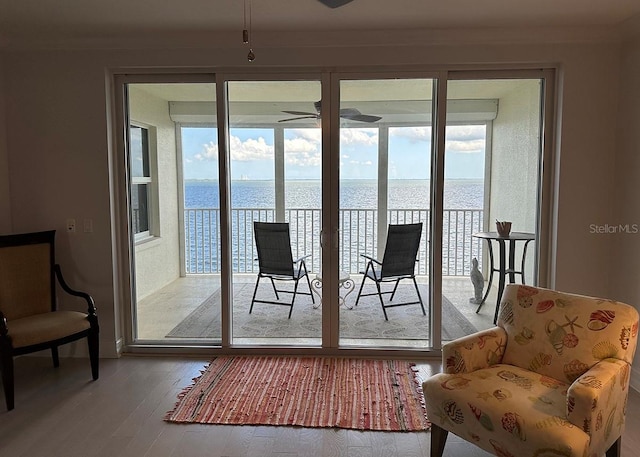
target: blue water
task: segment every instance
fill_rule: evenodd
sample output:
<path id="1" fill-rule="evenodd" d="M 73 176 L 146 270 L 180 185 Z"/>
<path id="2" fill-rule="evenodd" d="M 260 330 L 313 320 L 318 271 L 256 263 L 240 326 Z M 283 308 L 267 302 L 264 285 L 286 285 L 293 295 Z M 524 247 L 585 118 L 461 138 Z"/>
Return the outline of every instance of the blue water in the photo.
<path id="1" fill-rule="evenodd" d="M 482 211 L 446 211 L 451 210 L 482 210 L 484 186 L 482 180 L 445 180 L 444 195 L 445 216 L 443 222 L 443 274 L 468 274 L 469 262 L 460 260 L 480 256 L 478 243 L 470 244 L 471 233 L 482 230 Z M 220 223 L 218 185 L 213 181 L 185 181 L 185 233 L 187 237 L 186 268 L 187 273 L 204 273 L 219 272 L 219 239 Z M 377 182 L 373 180 L 343 180 L 340 185 L 341 233 L 341 267 L 355 273 L 362 269 L 360 253 L 372 253 L 375 248 L 377 217 Z M 273 181 L 233 181 L 231 187 L 231 216 L 233 272 L 257 272 L 253 242 L 252 226 L 254 220 L 275 221 L 275 190 Z M 320 271 L 320 254 L 318 238 L 321 228 L 321 182 L 310 180 L 290 181 L 285 182 L 285 209 L 292 212 L 286 216 L 290 223 L 294 257 L 312 252 L 308 265 L 314 271 Z M 388 184 L 388 197 L 389 223 L 428 222 L 430 193 L 428 180 L 390 180 Z M 426 252 L 428 231 L 426 227 L 422 243 L 422 260 L 419 274 L 427 274 Z"/>
<path id="2" fill-rule="evenodd" d="M 430 200 L 429 180 L 390 180 L 388 184 L 388 209 L 428 209 Z M 275 208 L 275 188 L 274 181 L 264 181 L 233 181 L 231 187 L 231 208 Z M 444 188 L 444 209 L 475 209 L 483 207 L 484 185 L 482 180 L 446 180 Z M 377 180 L 343 180 L 340 184 L 340 207 L 344 209 L 373 209 L 377 207 Z M 290 180 L 285 182 L 285 208 L 321 208 L 321 182 L 317 180 Z M 185 208 L 219 208 L 218 182 L 213 181 L 185 181 Z"/>

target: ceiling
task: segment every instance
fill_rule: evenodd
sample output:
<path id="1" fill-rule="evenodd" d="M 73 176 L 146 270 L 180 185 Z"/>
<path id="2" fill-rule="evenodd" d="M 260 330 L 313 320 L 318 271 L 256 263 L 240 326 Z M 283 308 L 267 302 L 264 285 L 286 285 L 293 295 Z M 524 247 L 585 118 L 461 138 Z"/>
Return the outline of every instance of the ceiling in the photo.
<path id="1" fill-rule="evenodd" d="M 640 14 L 640 0 L 392 0 L 355 0 L 337 9 L 328 8 L 317 0 L 245 0 L 250 3 L 253 33 L 356 31 L 426 29 L 448 30 L 452 29 L 554 27 L 619 27 Z M 109 37 L 158 33 L 222 33 L 239 34 L 243 27 L 244 0 L 0 0 L 0 45 L 8 46 L 31 40 Z"/>

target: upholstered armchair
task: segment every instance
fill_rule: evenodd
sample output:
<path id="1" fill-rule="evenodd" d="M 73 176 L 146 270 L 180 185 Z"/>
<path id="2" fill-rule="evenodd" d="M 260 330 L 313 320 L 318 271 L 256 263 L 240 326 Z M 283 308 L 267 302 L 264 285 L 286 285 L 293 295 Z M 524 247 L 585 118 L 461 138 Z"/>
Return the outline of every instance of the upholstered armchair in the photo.
<path id="1" fill-rule="evenodd" d="M 432 423 L 431 456 L 442 456 L 449 431 L 497 456 L 508 457 L 599 457 L 605 454 L 609 457 L 620 456 L 620 438 L 624 428 L 631 363 L 635 352 L 638 329 L 638 312 L 632 307 L 623 303 L 527 286 L 508 285 L 502 300 L 498 326 L 446 344 L 443 349 L 443 373 L 431 377 L 423 383 L 427 412 Z"/>
<path id="2" fill-rule="evenodd" d="M 50 348 L 55 368 L 59 365 L 58 346 L 87 337 L 92 376 L 94 380 L 98 378 L 99 348 L 99 326 L 93 299 L 89 294 L 71 289 L 63 278 L 59 265 L 55 264 L 54 245 L 55 231 L 40 232 L 0 236 L 0 368 L 7 409 L 14 409 L 14 386 L 13 357 Z M 58 310 L 57 285 L 66 293 L 79 298 L 86 305 L 85 312 L 66 310 Z"/>

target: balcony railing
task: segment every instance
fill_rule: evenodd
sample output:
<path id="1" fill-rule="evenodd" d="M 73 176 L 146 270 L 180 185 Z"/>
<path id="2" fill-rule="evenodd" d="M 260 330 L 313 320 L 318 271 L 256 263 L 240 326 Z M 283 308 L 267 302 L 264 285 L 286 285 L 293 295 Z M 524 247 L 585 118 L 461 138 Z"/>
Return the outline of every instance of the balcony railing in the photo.
<path id="1" fill-rule="evenodd" d="M 470 274 L 471 260 L 475 256 L 482 265 L 482 246 L 479 240 L 472 237 L 473 233 L 483 230 L 483 209 L 446 209 L 443 218 L 443 241 L 442 274 L 446 276 L 462 276 Z M 208 208 L 185 209 L 185 270 L 187 274 L 208 274 L 220 272 L 220 213 L 218 209 Z M 340 209 L 340 268 L 352 274 L 364 270 L 364 260 L 360 254 L 378 256 L 378 211 L 373 209 Z M 258 269 L 253 231 L 253 221 L 274 221 L 275 209 L 235 208 L 231 213 L 233 271 L 237 273 L 257 273 Z M 321 209 L 287 209 L 284 218 L 290 225 L 293 256 L 312 255 L 307 261 L 307 268 L 312 272 L 319 272 L 321 268 L 321 251 L 320 247 Z M 429 210 L 405 209 L 388 210 L 388 223 L 395 224 L 424 222 L 418 257 L 417 275 L 427 275 L 429 271 Z"/>

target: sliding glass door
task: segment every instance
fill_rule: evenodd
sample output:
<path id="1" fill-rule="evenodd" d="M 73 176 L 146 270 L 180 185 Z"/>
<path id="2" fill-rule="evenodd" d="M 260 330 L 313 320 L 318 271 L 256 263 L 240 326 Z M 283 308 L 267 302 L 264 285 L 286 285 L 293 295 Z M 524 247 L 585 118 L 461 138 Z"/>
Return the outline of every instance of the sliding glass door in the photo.
<path id="1" fill-rule="evenodd" d="M 340 345 L 372 347 L 427 347 L 431 346 L 429 301 L 429 255 L 433 93 L 434 79 L 417 77 L 392 79 L 339 79 L 339 141 L 340 170 L 339 195 Z M 405 230 L 414 230 L 416 235 L 406 234 Z"/>
<path id="2" fill-rule="evenodd" d="M 341 348 L 430 350 L 447 341 L 493 325 L 503 284 L 514 281 L 540 285 L 548 237 L 540 228 L 548 216 L 549 195 L 544 192 L 551 147 L 542 140 L 551 136 L 549 72 L 415 73 L 283 73 L 259 75 L 129 75 L 121 77 L 124 137 L 122 158 L 124 201 L 132 302 L 127 343 L 143 345 L 234 347 L 313 347 L 329 351 Z M 496 236 L 496 220 L 511 222 L 513 239 Z"/>

